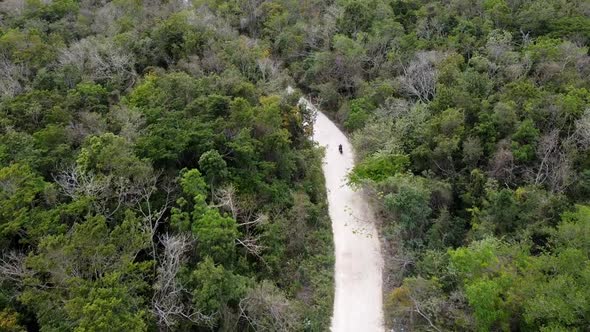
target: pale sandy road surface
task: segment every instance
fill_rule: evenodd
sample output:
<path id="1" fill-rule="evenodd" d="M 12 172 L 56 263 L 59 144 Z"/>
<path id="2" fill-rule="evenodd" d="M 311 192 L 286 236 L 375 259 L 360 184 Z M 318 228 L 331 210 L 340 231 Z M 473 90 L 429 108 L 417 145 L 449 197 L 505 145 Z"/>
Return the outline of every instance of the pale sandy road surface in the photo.
<path id="1" fill-rule="evenodd" d="M 362 332 L 383 331 L 382 294 L 382 269 L 383 263 L 378 235 L 369 204 L 361 192 L 354 191 L 347 185 L 346 176 L 354 164 L 354 157 L 351 145 L 346 137 L 333 122 L 322 113 L 318 111 L 314 126 L 314 140 L 326 148 L 323 166 L 329 205 L 329 214 L 332 221 L 335 249 L 335 300 L 331 326 L 332 332 Z M 300 102 L 312 107 L 308 101 L 302 98 Z M 337 150 L 340 143 L 343 147 L 343 155 Z"/>

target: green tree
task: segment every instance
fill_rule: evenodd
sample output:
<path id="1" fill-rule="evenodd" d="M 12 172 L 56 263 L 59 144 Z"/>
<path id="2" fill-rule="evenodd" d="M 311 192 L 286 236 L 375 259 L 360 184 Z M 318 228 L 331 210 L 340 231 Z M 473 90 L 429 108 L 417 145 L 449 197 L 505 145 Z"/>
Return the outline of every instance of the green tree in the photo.
<path id="1" fill-rule="evenodd" d="M 141 251 L 148 248 L 150 241 L 149 234 L 143 231 L 138 219 L 129 211 L 121 224 L 110 230 L 103 216 L 90 217 L 83 223 L 74 225 L 70 233 L 47 236 L 40 241 L 38 253 L 30 255 L 26 260 L 26 266 L 35 272 L 35 277 L 27 281 L 27 285 L 20 297 L 21 301 L 34 309 L 38 320 L 43 329 L 62 329 L 68 326 L 78 331 L 106 331 L 113 328 L 137 331 L 146 331 L 145 317 L 147 312 L 142 295 L 148 286 L 143 277 L 153 263 L 149 261 L 137 262 L 136 259 Z M 47 287 L 53 284 L 57 287 Z M 54 305 L 60 302 L 64 305 Z M 64 292 L 59 290 L 68 289 Z"/>
<path id="2" fill-rule="evenodd" d="M 4 239 L 2 245 L 7 245 L 12 241 L 21 237 L 17 234 L 22 234 L 23 228 L 31 226 L 32 217 L 36 206 L 42 205 L 42 195 L 49 184 L 44 181 L 43 178 L 33 172 L 28 165 L 16 164 L 0 169 L 0 196 L 0 233 Z"/>
<path id="3" fill-rule="evenodd" d="M 192 299 L 196 307 L 202 310 L 207 314 L 213 314 L 225 310 L 226 305 L 236 305 L 239 300 L 246 294 L 250 282 L 247 278 L 237 275 L 226 269 L 221 265 L 216 265 L 211 258 L 207 257 L 197 265 L 196 269 L 192 271 L 189 277 L 189 281 L 193 290 Z"/>
<path id="4" fill-rule="evenodd" d="M 391 155 L 383 153 L 377 153 L 369 157 L 359 164 L 355 166 L 349 177 L 350 177 L 350 182 L 359 186 L 363 180 L 369 180 L 379 182 L 397 174 L 405 172 L 409 166 L 409 158 L 404 155 L 399 155 L 395 154 Z"/>
<path id="5" fill-rule="evenodd" d="M 204 172 L 209 182 L 210 186 L 222 182 L 228 176 L 227 165 L 225 161 L 222 157 L 217 150 L 210 150 L 201 155 L 199 159 L 199 165 L 200 169 Z"/>
<path id="6" fill-rule="evenodd" d="M 192 231 L 197 238 L 197 248 L 198 252 L 201 257 L 209 256 L 217 263 L 222 263 L 231 265 L 232 260 L 235 256 L 235 244 L 239 234 L 237 228 L 237 222 L 233 218 L 221 215 L 218 209 L 207 205 L 206 200 L 208 187 L 200 172 L 196 169 L 184 171 L 180 180 L 181 187 L 186 198 L 180 198 L 178 202 L 180 207 L 172 209 L 172 222 L 181 230 Z"/>
<path id="7" fill-rule="evenodd" d="M 362 128 L 365 124 L 369 117 L 370 111 L 373 108 L 370 102 L 365 98 L 361 98 L 350 101 L 350 110 L 348 114 L 347 118 L 344 124 L 347 130 L 352 131 Z"/>
<path id="8" fill-rule="evenodd" d="M 536 148 L 539 138 L 540 133 L 532 121 L 527 119 L 521 123 L 512 137 L 512 150 L 516 160 L 523 162 L 531 162 L 535 158 L 536 154 Z"/>
<path id="9" fill-rule="evenodd" d="M 384 197 L 384 203 L 386 208 L 393 216 L 393 221 L 401 228 L 403 237 L 407 240 L 406 246 L 420 248 L 424 243 L 424 236 L 431 224 L 430 217 L 432 210 L 429 203 L 431 193 L 422 180 L 411 176 L 399 174 L 388 179 L 389 185 L 393 186 L 395 192 L 387 193 Z"/>

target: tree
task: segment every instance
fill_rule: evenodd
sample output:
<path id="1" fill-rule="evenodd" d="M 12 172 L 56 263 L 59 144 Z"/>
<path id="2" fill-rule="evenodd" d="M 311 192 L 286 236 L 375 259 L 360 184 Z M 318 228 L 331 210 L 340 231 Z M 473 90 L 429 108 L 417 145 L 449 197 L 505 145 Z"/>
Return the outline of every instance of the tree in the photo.
<path id="1" fill-rule="evenodd" d="M 153 262 L 136 262 L 139 252 L 149 247 L 149 235 L 141 230 L 141 225 L 134 215 L 128 212 L 122 223 L 111 230 L 106 223 L 106 219 L 102 216 L 89 217 L 84 223 L 74 225 L 68 234 L 48 235 L 41 240 L 38 253 L 27 258 L 26 266 L 34 271 L 38 277 L 31 278 L 20 297 L 21 301 L 35 310 L 39 324 L 45 328 L 61 328 L 68 326 L 80 331 L 88 330 L 105 331 L 111 328 L 118 328 L 141 331 L 146 329 L 145 318 L 146 312 L 141 295 L 147 285 L 142 276 Z M 64 303 L 64 306 L 55 306 L 56 302 Z M 69 289 L 63 293 L 58 289 Z"/>
<path id="2" fill-rule="evenodd" d="M 120 177 L 126 177 L 132 174 L 143 174 L 149 171 L 149 164 L 141 160 L 133 155 L 130 144 L 122 138 L 111 133 L 107 133 L 100 136 L 92 136 L 87 139 L 76 161 L 82 171 L 87 172 L 101 173 L 106 175 L 110 174 Z"/>
<path id="3" fill-rule="evenodd" d="M 297 315 L 288 299 L 283 295 L 279 289 L 270 282 L 265 280 L 249 289 L 245 297 L 241 299 L 239 305 L 242 317 L 247 321 L 249 326 L 254 329 L 259 330 L 290 331 L 299 328 L 301 320 Z"/>
<path id="4" fill-rule="evenodd" d="M 394 320 L 393 324 L 399 326 L 409 326 L 437 331 L 442 331 L 440 324 L 445 324 L 444 319 L 445 312 L 452 314 L 457 314 L 459 310 L 451 300 L 445 298 L 440 285 L 436 280 L 427 280 L 419 278 L 406 278 L 401 286 L 394 289 L 386 298 L 386 309 L 391 316 L 387 318 Z"/>
<path id="5" fill-rule="evenodd" d="M 18 317 L 17 313 L 11 310 L 7 309 L 3 309 L 0 313 L 0 326 L 4 331 L 11 332 L 22 332 L 26 331 L 18 322 Z"/>
<path id="6" fill-rule="evenodd" d="M 522 162 L 528 162 L 532 161 L 535 156 L 535 152 L 536 148 L 539 138 L 540 133 L 531 120 L 526 120 L 520 124 L 515 133 L 512 137 L 512 151 L 516 160 Z"/>
<path id="7" fill-rule="evenodd" d="M 15 163 L 8 167 L 0 168 L 0 209 L 0 233 L 4 239 L 2 244 L 7 245 L 11 242 L 21 237 L 24 229 L 30 227 L 36 205 L 39 206 L 42 202 L 41 198 L 48 185 L 41 177 L 33 172 L 28 165 L 22 165 Z"/>
<path id="8" fill-rule="evenodd" d="M 402 66 L 404 75 L 399 78 L 399 83 L 402 90 L 410 96 L 414 97 L 423 102 L 430 102 L 436 93 L 437 71 L 436 66 L 444 57 L 444 55 L 433 51 L 430 52 L 421 52 L 416 54 L 415 59 L 406 66 Z"/>
<path id="9" fill-rule="evenodd" d="M 59 65 L 65 68 L 74 68 L 80 71 L 79 75 L 84 80 L 89 80 L 98 83 L 104 83 L 108 82 L 112 84 L 113 88 L 124 89 L 128 88 L 134 83 L 136 76 L 134 68 L 135 60 L 133 56 L 114 43 L 112 40 L 95 37 L 89 37 L 71 44 L 67 49 L 63 49 L 59 57 Z"/>
<path id="10" fill-rule="evenodd" d="M 75 323 L 74 331 L 80 332 L 85 331 L 110 331 L 113 329 L 121 329 L 126 331 L 141 332 L 147 329 L 146 319 L 147 315 L 146 309 L 139 309 L 138 306 L 141 306 L 141 300 L 137 297 L 130 296 L 129 291 L 129 286 L 120 283 L 120 277 L 116 275 L 105 277 L 102 282 L 95 285 L 84 285 L 78 288 L 74 293 L 74 297 L 67 303 L 65 308 L 69 316 Z"/>
<path id="11" fill-rule="evenodd" d="M 188 234 L 171 235 L 167 233 L 161 236 L 159 240 L 164 249 L 159 259 L 160 263 L 157 270 L 157 279 L 154 285 L 154 294 L 152 298 L 152 313 L 156 316 L 158 325 L 164 329 L 169 329 L 177 327 L 184 320 L 194 323 L 205 325 L 210 325 L 213 321 L 213 317 L 202 314 L 199 310 L 201 308 L 194 308 L 189 304 L 185 302 L 185 297 L 189 294 L 189 290 L 182 284 L 180 272 L 189 257 L 188 254 L 193 245 L 193 240 Z"/>
<path id="12" fill-rule="evenodd" d="M 22 81 L 24 81 L 27 76 L 28 71 L 26 67 L 22 64 L 16 64 L 12 63 L 9 59 L 4 56 L 0 56 L 0 96 L 7 97 L 13 97 L 23 91 Z"/>
<path id="13" fill-rule="evenodd" d="M 365 160 L 363 163 L 356 165 L 349 177 L 352 184 L 360 185 L 363 180 L 369 180 L 379 182 L 403 172 L 409 167 L 409 157 L 402 155 L 389 155 L 380 153 L 373 155 Z"/>
<path id="14" fill-rule="evenodd" d="M 432 210 L 429 205 L 430 195 L 430 191 L 420 179 L 399 174 L 387 180 L 386 184 L 391 185 L 395 188 L 395 192 L 387 193 L 384 198 L 384 204 L 387 210 L 393 215 L 393 219 L 400 227 L 402 231 L 402 235 L 407 242 L 405 243 L 410 247 L 419 247 L 423 245 L 423 238 L 430 225 L 430 217 Z"/>
<path id="15" fill-rule="evenodd" d="M 367 99 L 363 98 L 359 98 L 351 101 L 350 106 L 350 110 L 347 117 L 346 121 L 344 123 L 346 128 L 350 131 L 362 128 L 365 124 L 369 117 L 370 112 L 373 107 Z"/>
<path id="16" fill-rule="evenodd" d="M 354 0 L 349 0 L 345 1 L 340 1 L 340 5 L 343 9 L 342 16 L 338 18 L 338 25 L 339 31 L 343 32 L 349 36 L 355 37 L 359 33 L 369 30 L 370 26 L 372 25 L 374 20 L 377 1 L 369 1 L 369 2 Z"/>
<path id="17" fill-rule="evenodd" d="M 199 165 L 201 169 L 205 174 L 211 187 L 215 184 L 222 182 L 228 176 L 227 165 L 225 161 L 222 157 L 217 150 L 209 150 L 202 155 L 199 159 Z"/>
<path id="18" fill-rule="evenodd" d="M 235 256 L 235 246 L 236 240 L 239 237 L 236 220 L 230 217 L 221 215 L 218 209 L 207 205 L 205 201 L 207 194 L 207 186 L 199 171 L 195 169 L 185 171 L 181 178 L 180 183 L 186 198 L 181 198 L 178 202 L 181 208 L 173 208 L 172 222 L 181 230 L 190 231 L 196 236 L 197 242 L 196 247 L 201 257 L 209 256 L 217 263 L 221 263 L 230 264 Z M 192 206 L 188 205 L 191 201 Z"/>
<path id="19" fill-rule="evenodd" d="M 207 314 L 216 314 L 223 313 L 227 306 L 237 302 L 246 294 L 249 282 L 247 278 L 237 275 L 226 269 L 221 265 L 216 265 L 211 258 L 207 257 L 199 263 L 189 276 L 189 284 L 193 290 L 193 302 L 196 307 L 201 309 Z"/>

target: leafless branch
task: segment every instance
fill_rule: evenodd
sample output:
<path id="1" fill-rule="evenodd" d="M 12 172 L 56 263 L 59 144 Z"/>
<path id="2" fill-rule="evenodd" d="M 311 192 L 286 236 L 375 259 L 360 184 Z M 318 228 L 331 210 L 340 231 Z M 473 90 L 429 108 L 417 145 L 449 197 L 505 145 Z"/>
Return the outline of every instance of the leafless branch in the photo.
<path id="1" fill-rule="evenodd" d="M 257 331 L 289 331 L 293 330 L 292 323 L 298 321 L 294 311 L 290 309 L 290 304 L 288 300 L 274 285 L 267 281 L 263 282 L 250 290 L 245 298 L 241 299 L 239 303 L 240 317 L 247 321 L 252 328 Z"/>
<path id="2" fill-rule="evenodd" d="M 444 58 L 444 55 L 438 52 L 431 51 L 429 52 L 421 52 L 417 53 L 413 61 L 407 66 L 402 63 L 402 68 L 404 75 L 398 78 L 402 90 L 411 96 L 417 97 L 421 102 L 428 102 L 435 96 L 436 90 L 436 84 L 438 73 L 436 69 L 436 64 Z"/>
<path id="3" fill-rule="evenodd" d="M 416 312 L 428 322 L 430 326 L 431 327 L 435 330 L 439 332 L 441 332 L 441 330 L 434 325 L 430 319 L 421 309 L 418 301 L 416 301 L 414 297 L 410 294 L 409 296 L 412 301 L 414 305 L 415 312 Z"/>
<path id="4" fill-rule="evenodd" d="M 157 319 L 161 331 L 169 330 L 178 324 L 179 320 L 187 320 L 193 322 L 211 326 L 214 322 L 214 317 L 203 314 L 184 302 L 184 297 L 187 292 L 178 280 L 177 275 L 182 265 L 187 260 L 186 253 L 192 248 L 193 240 L 188 234 L 172 235 L 166 233 L 160 236 L 159 240 L 162 245 L 163 250 L 159 258 L 160 263 L 157 270 L 157 277 L 154 286 L 155 291 L 152 300 L 152 312 Z"/>
<path id="5" fill-rule="evenodd" d="M 72 44 L 69 48 L 62 50 L 59 59 L 59 64 L 63 66 L 73 66 L 82 70 L 82 74 L 88 79 L 95 81 L 110 80 L 114 77 L 118 77 L 129 86 L 133 84 L 137 75 L 134 70 L 134 65 L 135 61 L 132 55 L 124 51 L 109 39 L 103 39 L 96 37 L 89 37 Z"/>
<path id="6" fill-rule="evenodd" d="M 24 261 L 26 257 L 25 253 L 14 251 L 9 251 L 11 252 L 4 253 L 0 259 L 0 282 L 5 281 L 11 281 L 20 284 L 23 280 L 25 278 L 32 275 L 32 271 L 31 271 L 25 267 Z"/>
<path id="7" fill-rule="evenodd" d="M 12 62 L 4 55 L 0 54 L 0 96 L 5 96 L 12 97 L 20 93 L 24 90 L 24 86 L 22 83 L 27 77 L 29 72 L 25 65 L 21 64 L 16 64 Z"/>

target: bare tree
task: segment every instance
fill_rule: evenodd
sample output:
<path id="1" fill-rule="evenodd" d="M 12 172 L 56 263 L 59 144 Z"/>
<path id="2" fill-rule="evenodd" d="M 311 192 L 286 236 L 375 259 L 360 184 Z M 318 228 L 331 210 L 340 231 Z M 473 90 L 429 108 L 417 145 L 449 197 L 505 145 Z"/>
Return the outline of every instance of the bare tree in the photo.
<path id="1" fill-rule="evenodd" d="M 145 177 L 143 183 L 139 183 L 137 186 L 137 195 L 135 198 L 135 207 L 142 217 L 143 225 L 144 230 L 150 234 L 152 254 L 152 257 L 156 257 L 156 249 L 155 238 L 160 225 L 165 221 L 164 217 L 166 212 L 174 200 L 174 188 L 172 181 L 165 179 L 163 183 L 159 186 L 164 192 L 166 195 L 162 204 L 157 208 L 154 207 L 152 203 L 152 196 L 159 190 L 158 185 L 161 177 L 161 173 L 158 173 L 153 176 Z"/>
<path id="2" fill-rule="evenodd" d="M 573 137 L 575 141 L 575 144 L 585 151 L 590 149 L 590 108 L 587 108 L 582 116 L 576 123 L 575 131 Z"/>
<path id="3" fill-rule="evenodd" d="M 541 138 L 537 148 L 537 156 L 541 161 L 537 168 L 534 177 L 534 183 L 537 185 L 547 185 L 552 192 L 562 192 L 573 182 L 572 164 L 563 142 L 560 141 L 559 130 L 555 129 Z"/>
<path id="4" fill-rule="evenodd" d="M 336 4 L 332 4 L 326 8 L 325 12 L 320 20 L 321 24 L 320 30 L 318 36 L 321 42 L 319 46 L 326 50 L 330 48 L 333 37 L 338 31 L 338 20 L 342 18 L 344 14 L 344 8 Z"/>
<path id="5" fill-rule="evenodd" d="M 125 206 L 125 200 L 130 198 L 130 193 L 125 190 L 126 182 L 124 179 L 117 179 L 110 175 L 103 175 L 99 176 L 91 172 L 85 172 L 77 166 L 73 165 L 65 168 L 60 172 L 53 176 L 55 182 L 61 190 L 64 195 L 74 200 L 84 197 L 88 197 L 92 198 L 92 206 L 97 213 L 104 215 L 108 219 L 114 215 L 122 206 Z"/>
<path id="6" fill-rule="evenodd" d="M 24 253 L 16 251 L 11 251 L 3 253 L 0 259 L 0 282 L 8 281 L 13 282 L 19 285 L 22 283 L 25 278 L 32 276 L 33 272 L 25 267 L 25 262 L 26 256 Z"/>
<path id="7" fill-rule="evenodd" d="M 98 34 L 103 34 L 108 36 L 112 36 L 117 34 L 119 28 L 116 22 L 121 16 L 125 14 L 121 7 L 116 4 L 112 2 L 109 2 L 102 7 L 96 10 L 93 15 L 91 14 L 90 16 L 94 21 L 91 27 L 94 32 Z"/>
<path id="8" fill-rule="evenodd" d="M 570 135 L 562 138 L 563 134 L 559 129 L 555 129 L 543 136 L 539 142 L 536 153 L 540 163 L 534 167 L 526 170 L 526 173 L 536 185 L 545 185 L 553 192 L 563 192 L 576 181 L 577 175 L 574 171 L 572 156 L 573 152 L 584 153 L 590 149 L 590 109 L 584 113 L 580 119 L 576 121 L 575 128 Z"/>
<path id="9" fill-rule="evenodd" d="M 259 244 L 260 240 L 260 236 L 256 236 L 249 234 L 247 234 L 241 238 L 236 238 L 236 244 L 240 245 L 249 253 L 261 260 L 260 261 L 266 265 L 266 262 L 261 255 L 264 249 L 268 247 Z"/>
<path id="10" fill-rule="evenodd" d="M 247 29 L 253 37 L 257 37 L 259 32 L 257 27 L 259 23 L 260 17 L 262 16 L 262 12 L 261 5 L 265 0 L 244 0 L 240 1 L 242 13 L 242 17 L 240 19 L 240 29 Z"/>
<path id="11" fill-rule="evenodd" d="M 256 202 L 249 202 L 245 199 L 238 199 L 236 189 L 231 185 L 214 191 L 213 198 L 216 205 L 213 205 L 224 211 L 230 212 L 233 218 L 238 222 L 238 226 L 242 228 L 241 237 L 236 239 L 236 244 L 240 245 L 249 253 L 255 256 L 265 263 L 261 255 L 263 251 L 266 247 L 259 244 L 260 238 L 256 229 L 257 226 L 268 221 L 268 217 L 265 213 L 260 213 L 255 210 Z"/>
<path id="12" fill-rule="evenodd" d="M 53 176 L 55 182 L 61 190 L 63 194 L 72 199 L 75 200 L 82 196 L 94 197 L 104 190 L 103 185 L 95 176 L 93 173 L 82 172 L 78 167 L 73 165 L 65 167 L 59 174 Z"/>
<path id="13" fill-rule="evenodd" d="M 486 44 L 486 51 L 489 56 L 496 62 L 501 61 L 504 55 L 512 50 L 512 36 L 509 32 L 502 30 L 493 30 L 489 35 Z"/>
<path id="14" fill-rule="evenodd" d="M 407 94 L 411 96 L 416 97 L 423 102 L 428 102 L 435 96 L 436 90 L 436 83 L 438 74 L 436 66 L 444 57 L 444 55 L 435 51 L 429 51 L 427 52 L 418 52 L 415 56 L 414 60 L 411 61 L 409 65 L 402 65 L 404 75 L 398 78 L 401 89 Z"/>
<path id="15" fill-rule="evenodd" d="M 257 60 L 258 69 L 262 74 L 262 79 L 265 81 L 270 80 L 276 77 L 280 73 L 280 69 L 281 65 L 280 62 L 275 61 L 270 58 L 266 57 L 268 58 L 262 58 Z"/>
<path id="16" fill-rule="evenodd" d="M 178 273 L 182 265 L 187 259 L 187 254 L 192 247 L 193 240 L 188 234 L 171 235 L 167 233 L 158 238 L 163 248 L 159 258 L 159 263 L 156 280 L 154 286 L 154 293 L 152 297 L 152 312 L 156 318 L 161 331 L 171 330 L 181 320 L 187 320 L 196 323 L 201 323 L 207 325 L 211 325 L 215 319 L 211 316 L 207 316 L 194 309 L 192 305 L 184 303 L 187 291 L 182 285 L 177 278 Z"/>
<path id="17" fill-rule="evenodd" d="M 303 129 L 306 134 L 310 136 L 313 134 L 313 125 L 317 117 L 319 106 L 322 102 L 321 97 L 313 100 L 311 97 L 308 99 L 302 96 L 299 100 L 298 105 L 299 111 L 301 115 Z"/>
<path id="18" fill-rule="evenodd" d="M 297 328 L 293 325 L 300 320 L 292 309 L 288 300 L 280 291 L 280 290 L 268 281 L 263 281 L 262 283 L 251 289 L 245 298 L 240 301 L 239 305 L 241 318 L 247 321 L 252 328 L 257 331 L 291 331 Z"/>
<path id="19" fill-rule="evenodd" d="M 559 57 L 562 72 L 567 67 L 571 65 L 575 66 L 578 63 L 584 59 L 588 58 L 587 51 L 586 49 L 566 40 L 561 44 L 559 45 L 560 55 L 560 59 Z"/>
<path id="20" fill-rule="evenodd" d="M 107 125 L 102 115 L 98 113 L 94 112 L 85 111 L 81 111 L 76 114 L 75 120 L 71 121 L 67 127 L 67 131 L 69 135 L 75 144 L 81 145 L 86 137 L 93 135 L 101 135 L 107 131 Z"/>
<path id="21" fill-rule="evenodd" d="M 236 191 L 232 184 L 214 191 L 213 198 L 216 203 L 216 207 L 219 207 L 224 210 L 230 212 L 233 218 L 237 220 L 238 217 L 242 212 L 236 197 Z"/>
<path id="22" fill-rule="evenodd" d="M 475 327 L 475 322 L 468 306 L 468 302 L 463 292 L 451 292 L 449 295 L 443 292 L 440 285 L 435 281 L 416 277 L 414 278 L 406 278 L 401 286 L 396 288 L 389 294 L 386 306 L 390 308 L 387 310 L 393 314 L 388 317 L 392 325 L 396 331 L 443 331 L 452 330 L 457 321 L 462 321 L 464 327 L 468 330 L 473 330 Z"/>
<path id="23" fill-rule="evenodd" d="M 513 179 L 516 167 L 514 161 L 514 157 L 507 142 L 500 142 L 500 146 L 490 161 L 490 168 L 489 172 L 492 177 L 502 182 L 507 185 L 511 184 Z"/>
<path id="24" fill-rule="evenodd" d="M 132 55 L 116 45 L 112 40 L 104 38 L 90 37 L 74 43 L 66 49 L 62 50 L 58 60 L 61 66 L 72 66 L 81 69 L 84 78 L 95 81 L 111 80 L 117 76 L 122 82 L 128 86 L 133 85 L 136 75 L 134 68 L 135 59 Z"/>
<path id="25" fill-rule="evenodd" d="M 431 39 L 442 36 L 444 35 L 446 27 L 446 23 L 442 20 L 436 16 L 430 17 L 424 17 L 418 20 L 416 30 L 417 35 L 423 38 L 427 39 Z"/>
<path id="26" fill-rule="evenodd" d="M 131 179 L 109 175 L 97 175 L 91 172 L 87 172 L 74 165 L 65 168 L 60 172 L 53 176 L 56 183 L 64 195 L 74 200 L 84 197 L 93 197 L 92 204 L 96 212 L 103 215 L 108 219 L 114 217 L 117 212 L 124 208 L 130 208 L 136 211 L 142 219 L 143 228 L 150 236 L 152 247 L 152 256 L 156 257 L 155 237 L 160 226 L 164 221 L 165 214 L 174 200 L 175 187 L 170 179 L 161 177 L 161 172 L 155 173 L 151 171 Z M 165 195 L 163 202 L 155 208 L 153 204 L 153 197 L 158 191 L 162 191 Z"/>
<path id="27" fill-rule="evenodd" d="M 128 142 L 133 142 L 142 134 L 141 129 L 145 125 L 145 120 L 142 112 L 134 108 L 129 108 L 123 105 L 119 106 L 113 107 L 109 113 L 108 117 L 112 123 L 117 125 L 116 126 L 121 129 L 117 133 L 117 135 L 126 138 Z"/>
<path id="28" fill-rule="evenodd" d="M 522 46 L 527 46 L 531 44 L 533 40 L 533 39 L 530 35 L 530 31 L 523 31 L 522 28 L 518 31 L 520 31 L 522 42 Z"/>
<path id="29" fill-rule="evenodd" d="M 12 62 L 4 55 L 0 54 L 0 96 L 12 97 L 22 92 L 24 88 L 21 82 L 26 79 L 28 73 L 28 69 L 22 64 L 16 64 Z"/>
<path id="30" fill-rule="evenodd" d="M 16 16 L 21 15 L 21 14 L 25 7 L 26 1 L 24 0 L 3 0 L 5 1 L 0 2 L 0 12 L 3 12 L 12 15 Z M 0 17 L 0 23 L 2 19 Z"/>
<path id="31" fill-rule="evenodd" d="M 237 192 L 233 185 L 229 185 L 214 191 L 213 196 L 214 202 L 216 203 L 215 207 L 218 207 L 225 211 L 230 212 L 233 218 L 237 221 L 239 226 L 242 226 L 250 230 L 267 221 L 268 217 L 267 215 L 256 211 L 256 202 L 249 201 L 245 198 L 238 199 Z"/>

